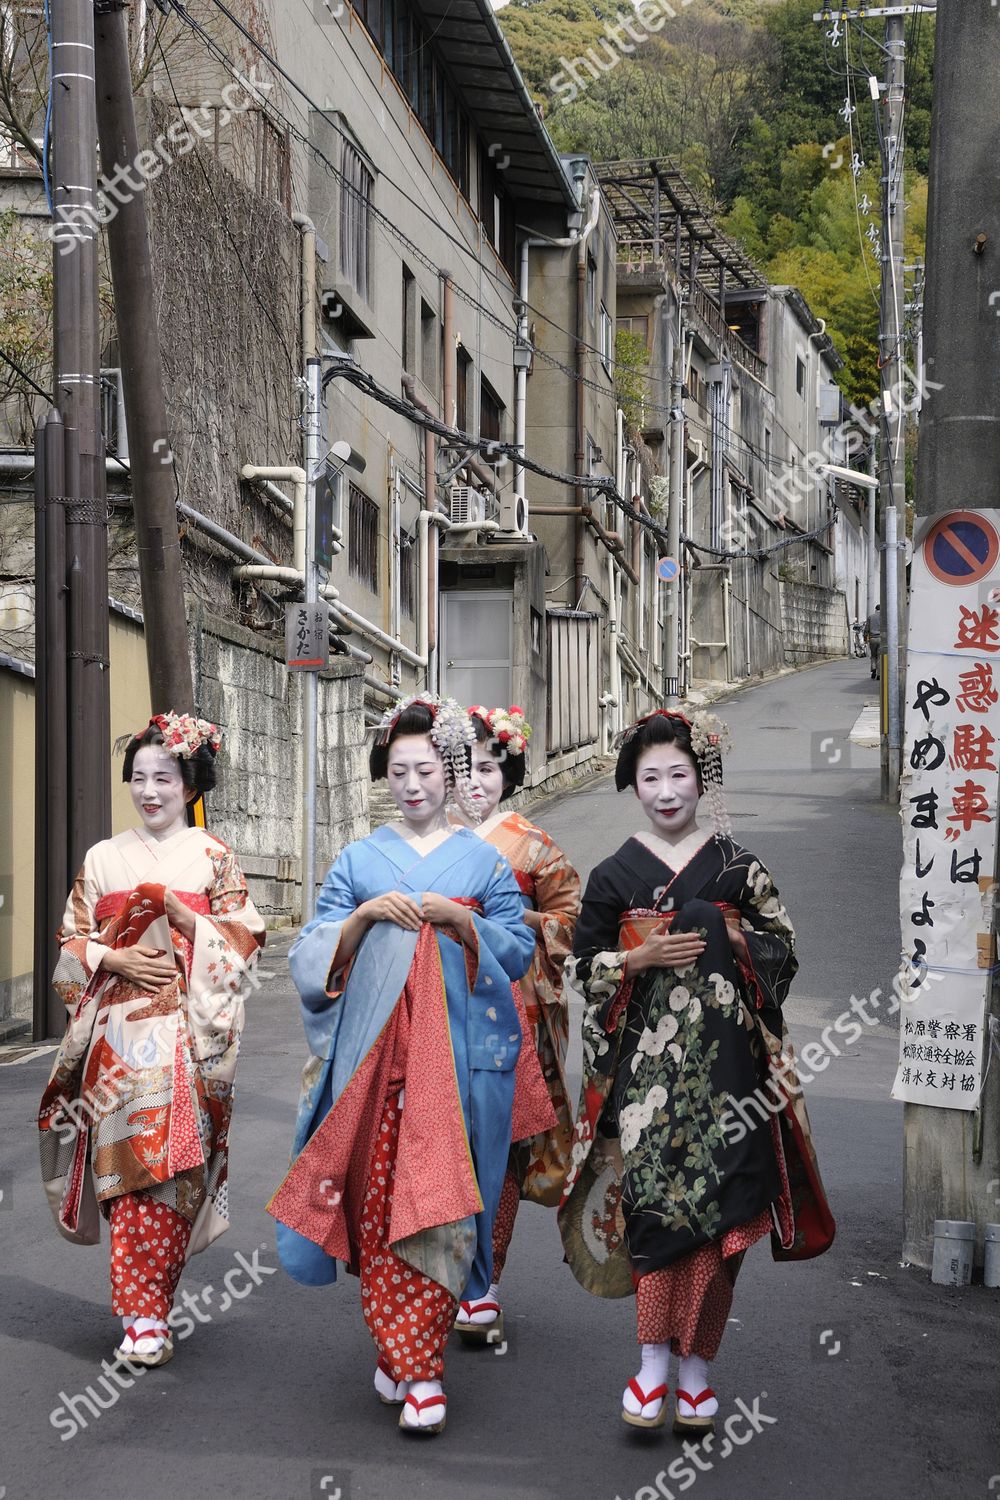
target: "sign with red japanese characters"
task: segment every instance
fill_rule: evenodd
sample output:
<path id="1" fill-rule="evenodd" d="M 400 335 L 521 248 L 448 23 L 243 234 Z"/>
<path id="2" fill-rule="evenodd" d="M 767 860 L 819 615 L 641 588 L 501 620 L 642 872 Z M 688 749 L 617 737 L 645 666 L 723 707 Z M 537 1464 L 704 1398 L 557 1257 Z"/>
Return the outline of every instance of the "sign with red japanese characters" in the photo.
<path id="1" fill-rule="evenodd" d="M 1000 572 L 997 542 L 1000 511 L 976 511 L 918 520 L 914 538 L 906 683 L 906 715 L 901 794 L 904 852 L 900 891 L 903 958 L 900 1018 L 900 1058 L 892 1096 L 902 1101 L 956 1109 L 975 1110 L 980 1096 L 986 1010 L 995 956 L 992 919 L 1000 762 Z"/>

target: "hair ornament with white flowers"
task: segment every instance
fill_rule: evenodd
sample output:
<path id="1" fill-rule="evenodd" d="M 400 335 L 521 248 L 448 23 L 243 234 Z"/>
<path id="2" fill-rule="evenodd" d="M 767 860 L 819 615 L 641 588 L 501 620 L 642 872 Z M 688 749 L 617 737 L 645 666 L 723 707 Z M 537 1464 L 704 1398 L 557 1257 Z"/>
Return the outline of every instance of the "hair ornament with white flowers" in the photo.
<path id="1" fill-rule="evenodd" d="M 375 746 L 388 746 L 401 719 L 413 707 L 422 707 L 428 711 L 431 721 L 429 737 L 442 759 L 448 789 L 461 811 L 476 822 L 480 816 L 478 806 L 472 798 L 469 783 L 470 752 L 477 739 L 469 715 L 455 699 L 430 693 L 417 693 L 392 704 L 385 712 L 376 729 Z"/>

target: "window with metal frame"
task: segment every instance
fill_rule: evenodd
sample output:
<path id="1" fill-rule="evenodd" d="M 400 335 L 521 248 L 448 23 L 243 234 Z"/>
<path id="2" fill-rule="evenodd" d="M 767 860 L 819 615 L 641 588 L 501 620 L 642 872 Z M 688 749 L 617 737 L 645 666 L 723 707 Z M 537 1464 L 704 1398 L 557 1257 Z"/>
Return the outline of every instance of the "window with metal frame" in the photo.
<path id="1" fill-rule="evenodd" d="M 411 621 L 416 618 L 416 588 L 417 538 L 401 528 L 399 534 L 399 570 L 400 604 L 402 615 Z"/>
<path id="2" fill-rule="evenodd" d="M 370 302 L 370 234 L 371 206 L 374 178 L 359 151 L 348 141 L 344 139 L 342 153 L 342 175 L 340 210 L 340 268 L 347 280 L 366 300 Z"/>
<path id="3" fill-rule="evenodd" d="M 377 592 L 379 580 L 379 510 L 377 504 L 367 496 L 354 483 L 349 484 L 348 553 L 348 569 L 350 574 L 360 580 L 373 592 Z"/>

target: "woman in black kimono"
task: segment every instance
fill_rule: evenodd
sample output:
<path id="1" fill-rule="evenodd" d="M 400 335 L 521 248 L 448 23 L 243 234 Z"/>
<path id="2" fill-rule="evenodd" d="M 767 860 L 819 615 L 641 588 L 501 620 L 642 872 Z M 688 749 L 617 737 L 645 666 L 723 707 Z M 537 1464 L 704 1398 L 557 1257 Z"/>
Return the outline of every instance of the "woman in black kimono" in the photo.
<path id="1" fill-rule="evenodd" d="M 624 737 L 616 769 L 617 788 L 633 787 L 650 825 L 592 870 L 567 971 L 585 996 L 583 1090 L 560 1226 L 568 1261 L 581 1284 L 597 1296 L 636 1295 L 641 1368 L 623 1392 L 622 1420 L 636 1427 L 664 1425 L 670 1350 L 681 1356 L 673 1430 L 699 1434 L 713 1429 L 718 1403 L 707 1378 L 730 1312 L 735 1278 L 746 1249 L 775 1230 L 774 1254 L 797 1259 L 823 1252 L 834 1231 L 820 1183 L 780 1009 L 797 966 L 792 928 L 767 869 L 731 838 L 722 797 L 719 721 L 661 710 L 638 722 Z M 715 831 L 698 825 L 698 804 L 707 790 Z M 765 1091 L 771 1070 L 778 1085 L 773 1098 Z"/>

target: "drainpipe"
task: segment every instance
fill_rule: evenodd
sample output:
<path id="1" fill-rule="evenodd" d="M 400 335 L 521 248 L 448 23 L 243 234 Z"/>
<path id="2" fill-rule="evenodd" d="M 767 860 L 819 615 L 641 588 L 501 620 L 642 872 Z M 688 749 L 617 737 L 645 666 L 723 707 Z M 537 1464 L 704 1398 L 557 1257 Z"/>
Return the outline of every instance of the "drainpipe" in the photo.
<path id="1" fill-rule="evenodd" d="M 454 285 L 449 272 L 441 271 L 443 301 L 443 352 L 442 395 L 443 419 L 448 426 L 457 428 L 457 347 L 455 338 Z"/>
<path id="2" fill-rule="evenodd" d="M 585 343 L 584 332 L 586 324 L 586 288 L 587 254 L 585 244 L 581 243 L 577 257 L 575 365 L 575 473 L 582 476 L 586 457 L 585 447 L 584 382 L 586 375 Z M 575 523 L 574 578 L 575 598 L 579 598 L 583 592 L 585 577 L 585 536 L 582 509 L 584 502 L 584 487 L 578 484 L 575 488 L 575 501 L 582 513 Z"/>
<path id="3" fill-rule="evenodd" d="M 304 575 L 306 558 L 306 526 L 305 507 L 307 474 L 302 466 L 266 466 L 244 465 L 241 469 L 241 477 L 249 481 L 264 480 L 268 481 L 281 480 L 293 482 L 293 565 L 298 572 Z"/>
<path id="4" fill-rule="evenodd" d="M 303 364 L 317 354 L 315 305 L 316 301 L 316 228 L 310 217 L 303 213 L 294 213 L 291 220 L 301 232 L 301 339 Z"/>
<path id="5" fill-rule="evenodd" d="M 620 668 L 618 650 L 619 612 L 618 605 L 618 582 L 615 570 L 615 560 L 610 551 L 607 558 L 609 611 L 609 686 L 617 706 L 621 704 Z M 616 732 L 620 724 L 620 711 L 615 714 L 612 729 Z"/>

